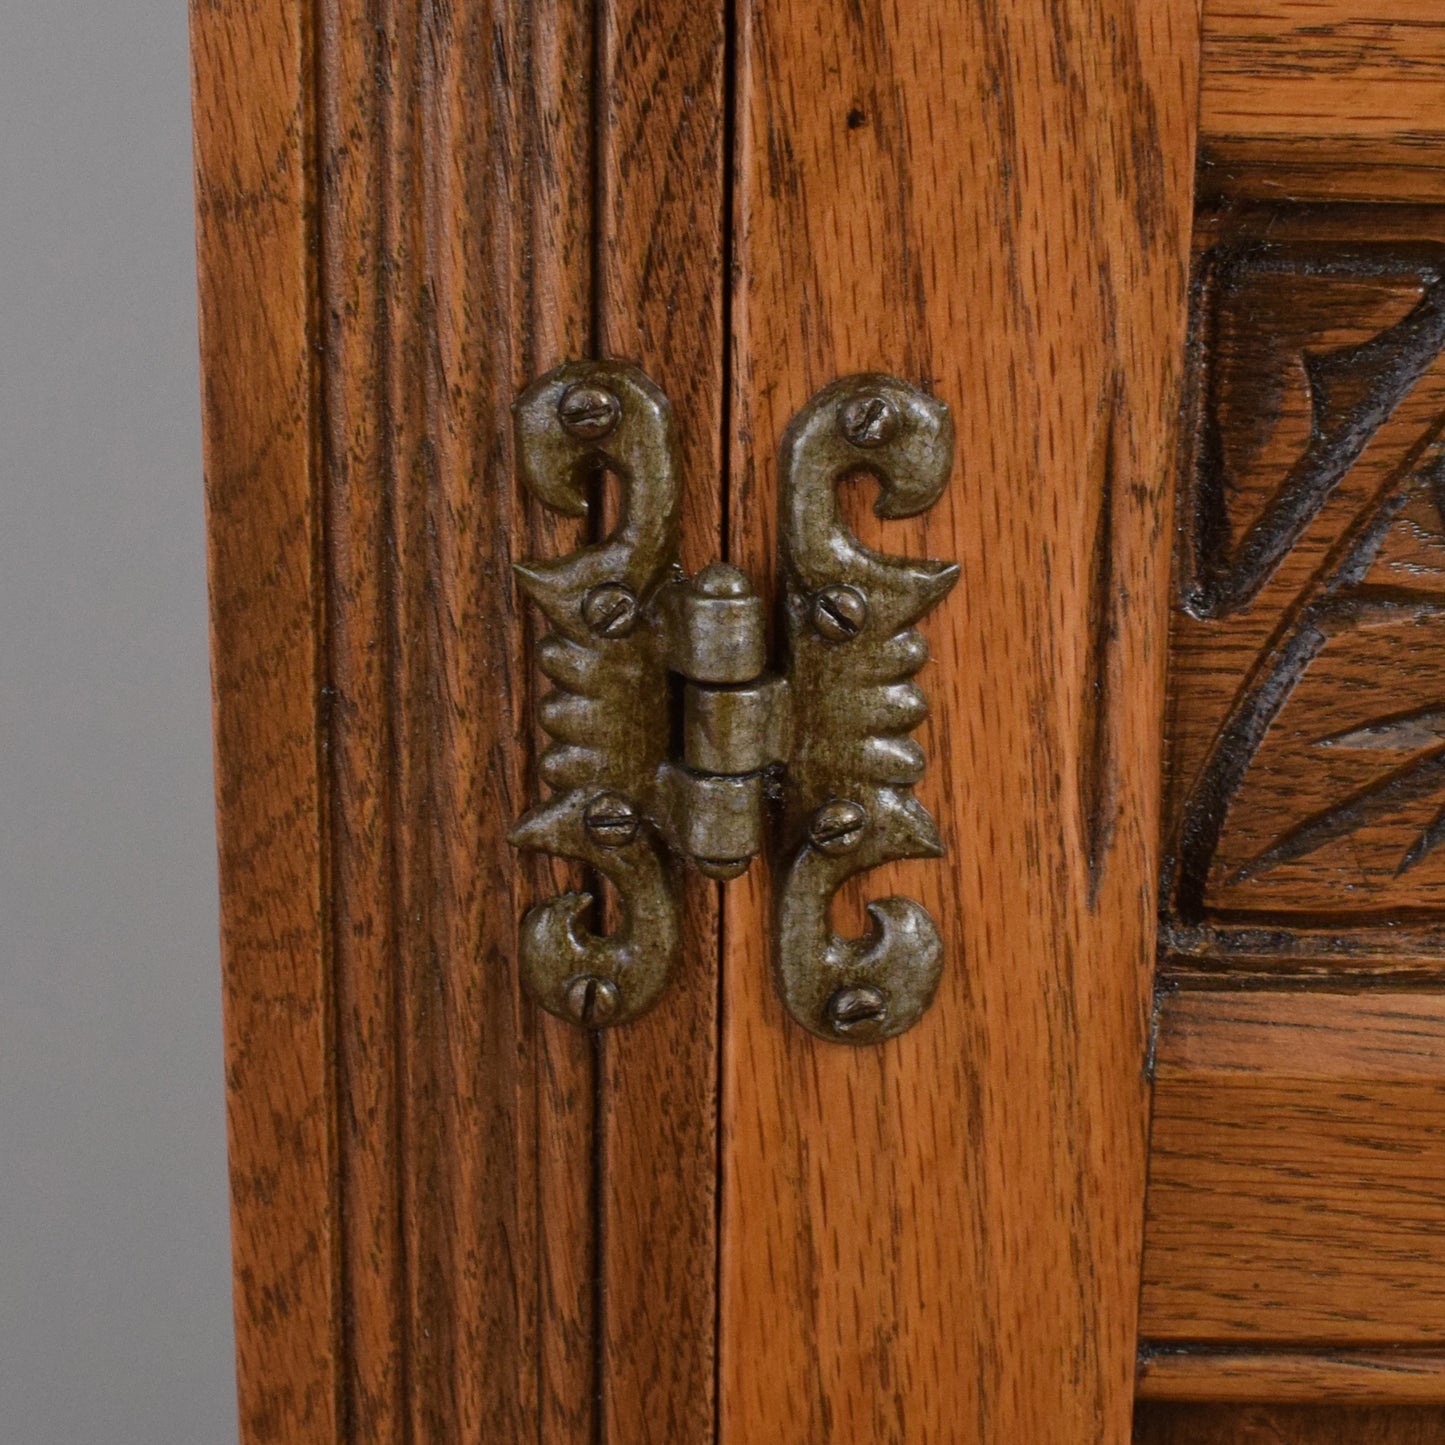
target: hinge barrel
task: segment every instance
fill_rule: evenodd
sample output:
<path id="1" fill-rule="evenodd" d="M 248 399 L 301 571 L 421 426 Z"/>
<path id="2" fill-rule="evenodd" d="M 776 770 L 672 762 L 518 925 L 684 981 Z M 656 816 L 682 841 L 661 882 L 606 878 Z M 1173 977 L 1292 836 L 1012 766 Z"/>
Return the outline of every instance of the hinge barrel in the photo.
<path id="1" fill-rule="evenodd" d="M 707 876 L 723 881 L 740 875 L 764 846 L 764 771 L 785 762 L 787 687 L 783 679 L 764 675 L 765 644 L 763 607 L 743 572 L 726 564 L 716 564 L 672 588 L 665 606 L 670 667 L 685 679 L 682 691 L 682 759 L 666 764 L 669 835 L 675 847 Z"/>

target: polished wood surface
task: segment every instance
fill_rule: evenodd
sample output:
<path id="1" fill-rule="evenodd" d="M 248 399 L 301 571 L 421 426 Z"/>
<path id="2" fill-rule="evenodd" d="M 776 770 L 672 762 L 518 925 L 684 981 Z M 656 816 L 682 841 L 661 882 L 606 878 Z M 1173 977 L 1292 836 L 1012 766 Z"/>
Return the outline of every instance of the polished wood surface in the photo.
<path id="1" fill-rule="evenodd" d="M 567 1435 L 585 1427 L 592 1408 L 590 1171 L 591 1065 L 586 1041 L 532 1011 L 515 984 L 515 917 L 528 893 L 505 830 L 528 794 L 529 689 L 515 668 L 526 633 L 507 565 L 532 539 L 510 461 L 511 399 L 527 378 L 588 342 L 586 101 L 565 80 L 589 52 L 590 36 L 559 11 L 518 18 L 328 1 L 315 11 L 318 291 L 326 599 L 317 624 L 329 671 L 322 743 L 329 766 L 331 931 L 341 1212 L 343 1439 L 517 1438 L 541 1425 Z M 534 150 L 550 127 L 545 171 Z"/>
<path id="2" fill-rule="evenodd" d="M 727 15 L 721 0 L 609 0 L 601 6 L 599 73 L 606 78 L 600 108 L 598 353 L 637 361 L 664 390 L 677 415 L 681 456 L 683 562 L 690 572 L 718 559 L 722 554 L 724 361 L 723 346 Z M 711 1442 L 715 1415 L 718 1116 L 718 887 L 695 875 L 686 880 L 683 962 L 656 1011 L 624 1030 L 601 1035 L 601 1380 L 604 1439 L 617 1442 Z"/>
<path id="3" fill-rule="evenodd" d="M 1204 0 L 1200 121 L 1201 181 L 1206 190 L 1276 200 L 1445 201 L 1445 167 L 1440 162 L 1445 126 L 1445 16 L 1421 0 Z"/>
<path id="4" fill-rule="evenodd" d="M 246 1441 L 454 1439 L 706 1439 L 712 1434 L 716 1255 L 716 896 L 710 885 L 691 894 L 689 976 L 628 1040 L 596 1041 L 533 1010 L 516 987 L 515 923 L 532 896 L 574 879 L 565 868 L 519 859 L 504 835 L 533 789 L 533 625 L 516 604 L 510 559 L 577 543 L 582 533 L 525 501 L 511 466 L 510 400 L 529 378 L 566 358 L 603 350 L 639 357 L 668 388 L 682 415 L 691 564 L 717 555 L 721 514 L 724 52 L 722 9 L 626 3 L 593 8 L 545 4 L 436 12 L 329 1 L 195 9 L 197 121 L 223 857 L 243 1431 Z M 619 79 L 599 97 L 590 79 L 599 64 Z"/>
<path id="5" fill-rule="evenodd" d="M 412 0 L 194 0 L 192 19 L 239 1379 L 244 1442 L 1124 1440 L 1134 1382 L 1157 866 L 1168 859 L 1136 1438 L 1152 1445 L 1393 1445 L 1445 1436 L 1439 1413 L 1291 1409 L 1290 1403 L 1441 1401 L 1445 1282 L 1439 1263 L 1445 1047 L 1440 659 L 1441 279 L 1445 21 L 1401 0 L 1205 0 L 1202 56 L 1192 0 L 947 8 L 620 0 L 424 6 Z M 875 546 L 962 561 L 964 582 L 930 622 L 927 803 L 951 849 L 946 862 L 895 866 L 840 899 L 839 928 L 858 932 L 863 901 L 896 889 L 944 921 L 949 961 L 937 1007 L 914 1032 L 876 1052 L 820 1044 L 786 1022 L 768 981 L 771 902 L 761 867 L 727 893 L 690 883 L 685 967 L 654 1016 L 593 1041 L 527 1005 L 515 980 L 515 922 L 532 897 L 586 880 L 511 852 L 504 831 L 534 793 L 534 623 L 516 603 L 508 563 L 585 537 L 517 493 L 508 406 L 524 382 L 567 356 L 637 359 L 673 398 L 684 448 L 687 565 L 727 553 L 772 590 L 777 442 L 790 415 L 825 381 L 864 367 L 894 372 L 949 401 L 960 428 L 957 476 L 931 516 L 886 526 L 867 516 L 868 484 L 844 489 L 848 519 Z M 1175 423 L 1189 353 L 1182 589 L 1167 627 Z M 1338 474 L 1296 528 L 1288 492 L 1318 433 Z M 1183 344 L 1197 93 L 1201 159 L 1195 331 Z M 1358 578 L 1334 563 L 1380 519 Z M 1201 511 L 1201 462 L 1219 472 Z"/>
<path id="6" fill-rule="evenodd" d="M 1439 1344 L 1445 1335 L 1445 1141 L 1445 998 L 1436 993 L 1331 993 L 1316 990 L 1182 993 L 1165 1000 L 1159 1025 L 1140 1329 L 1146 1340 L 1334 1346 Z"/>
<path id="7" fill-rule="evenodd" d="M 531 704 L 520 619 L 506 575 L 511 555 L 538 543 L 511 475 L 509 402 L 528 376 L 589 345 L 591 273 L 587 220 L 593 181 L 587 87 L 591 25 L 543 5 L 521 17 L 330 4 L 278 3 L 193 7 L 218 756 L 242 1439 L 259 1442 L 585 1438 L 594 1418 L 593 1058 L 586 1039 L 536 1014 L 517 994 L 514 932 L 527 880 L 504 836 L 528 784 Z"/>
<path id="8" fill-rule="evenodd" d="M 1445 795 L 1434 731 L 1445 675 L 1435 618 L 1445 604 L 1445 535 L 1438 490 L 1445 413 L 1442 212 L 1422 205 L 1307 207 L 1270 201 L 1209 207 L 1198 217 L 1191 382 L 1183 466 L 1168 709 L 1161 986 L 1141 1316 L 1143 1397 L 1184 1400 L 1441 1401 L 1441 1168 L 1445 1168 L 1440 824 Z"/>
<path id="9" fill-rule="evenodd" d="M 1436 1445 L 1445 1435 L 1445 1412 L 1435 1409 L 1343 1409 L 1338 1406 L 1177 1406 L 1147 1405 L 1140 1407 L 1134 1445 Z"/>
<path id="10" fill-rule="evenodd" d="M 920 675 L 935 713 L 920 735 L 933 760 L 919 795 L 940 822 L 950 857 L 867 877 L 867 897 L 897 891 L 921 899 L 944 925 L 948 963 L 938 1002 L 915 1030 L 882 1048 L 856 1051 L 815 1040 L 788 1024 L 768 982 L 766 887 L 756 871 L 725 896 L 721 1432 L 728 1441 L 1123 1441 L 1129 1432 L 1146 1105 L 1144 1053 L 1152 961 L 1161 691 L 1172 486 L 1167 484 L 1181 370 L 1198 28 L 1193 5 L 1084 4 L 1067 10 L 832 7 L 785 0 L 740 12 L 734 410 L 729 533 L 734 560 L 766 576 L 774 558 L 774 458 L 786 420 L 824 382 L 864 367 L 891 371 L 947 400 L 958 420 L 958 471 L 944 499 L 919 523 L 864 524 L 862 487 L 848 515 L 875 546 L 962 561 L 962 584 L 924 627 L 940 663 Z M 860 929 L 857 891 L 841 908 L 840 928 Z"/>
<path id="11" fill-rule="evenodd" d="M 1181 1348 L 1145 1348 L 1141 1357 L 1137 1399 L 1216 1403 L 1241 1402 L 1364 1404 L 1440 1404 L 1445 1401 L 1445 1351 L 1394 1348 L 1350 1349 L 1185 1347 Z"/>
<path id="12" fill-rule="evenodd" d="M 320 418 L 313 363 L 315 272 L 307 214 L 311 171 L 307 120 L 311 49 L 294 0 L 253 0 L 222 9 L 199 3 L 191 11 L 206 485 L 211 606 L 226 1048 L 227 1108 L 241 1430 L 248 1444 L 330 1445 L 339 1440 L 337 1156 L 329 1063 L 333 1026 L 326 962 L 326 780 L 318 744 L 325 666 L 313 627 L 324 592 L 319 563 L 321 523 L 315 443 Z"/>

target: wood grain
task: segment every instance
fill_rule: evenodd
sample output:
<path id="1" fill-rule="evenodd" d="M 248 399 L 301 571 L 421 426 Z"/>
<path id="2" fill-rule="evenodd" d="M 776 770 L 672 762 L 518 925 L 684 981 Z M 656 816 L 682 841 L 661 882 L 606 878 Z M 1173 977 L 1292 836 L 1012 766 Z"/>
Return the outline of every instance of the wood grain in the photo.
<path id="1" fill-rule="evenodd" d="M 1191 6 L 831 7 L 783 0 L 741 7 L 730 544 L 734 560 L 765 575 L 776 552 L 774 460 L 783 426 L 815 389 L 843 373 L 878 368 L 932 389 L 956 410 L 960 461 L 952 489 L 925 520 L 878 529 L 847 510 L 863 537 L 891 551 L 961 559 L 963 583 L 925 627 L 940 661 L 920 678 L 933 699 L 932 766 L 919 795 L 941 823 L 950 858 L 870 877 L 869 891 L 920 898 L 944 925 L 948 962 L 939 1002 L 916 1030 L 882 1048 L 854 1051 L 814 1040 L 788 1025 L 767 981 L 769 900 L 760 877 L 730 885 L 725 905 L 721 1433 L 724 1441 L 1124 1441 L 1129 1431 L 1145 1125 L 1144 1051 L 1150 975 L 1170 494 L 1165 481 L 1180 383 L 1195 108 L 1196 14 Z M 858 929 L 856 893 L 839 925 Z"/>
<path id="2" fill-rule="evenodd" d="M 246 1441 L 330 1445 L 341 1438 L 340 1366 L 336 1354 L 339 1291 L 335 1127 L 325 903 L 326 787 L 319 737 L 325 662 L 314 622 L 321 604 L 318 410 L 313 321 L 316 286 L 308 206 L 313 190 L 309 96 L 311 42 L 295 0 L 253 0 L 224 7 L 191 5 L 199 286 L 211 609 L 235 1316 L 241 1428 Z"/>
<path id="3" fill-rule="evenodd" d="M 589 1249 L 590 1159 L 591 1066 L 585 1041 L 536 1017 L 516 989 L 515 920 L 528 898 L 505 828 L 526 800 L 530 705 L 521 617 L 507 578 L 509 560 L 530 542 L 510 459 L 512 398 L 529 377 L 587 343 L 587 98 L 511 79 L 557 80 L 590 54 L 590 34 L 558 13 L 515 16 L 330 0 L 318 10 L 322 289 L 326 382 L 331 754 L 335 768 L 333 892 L 347 1238 L 349 1439 L 518 1438 L 555 1414 L 569 1432 L 587 1426 L 591 1388 Z M 558 107 L 545 173 L 528 157 Z M 540 1140 L 566 1155 L 549 1174 Z M 548 1264 L 551 1241 L 581 1255 Z M 562 54 L 533 69 L 533 55 L 555 44 Z"/>
<path id="4" fill-rule="evenodd" d="M 1445 169 L 1440 160 L 1445 135 L 1445 17 L 1417 0 L 1205 0 L 1200 108 L 1200 141 L 1203 187 L 1232 195 L 1281 200 L 1445 200 Z"/>
<path id="5" fill-rule="evenodd" d="M 530 786 L 532 690 L 507 562 L 541 545 L 551 529 L 526 515 L 510 462 L 512 396 L 530 376 L 591 344 L 593 158 L 590 18 L 569 6 L 437 8 L 327 0 L 313 8 L 289 2 L 194 7 L 201 273 L 228 1013 L 242 1439 L 259 1442 L 587 1438 L 595 1428 L 594 1063 L 588 1041 L 522 1002 L 515 973 L 515 926 L 529 890 L 504 832 Z"/>
<path id="6" fill-rule="evenodd" d="M 1197 1405 L 1143 1405 L 1138 1413 L 1134 1445 L 1435 1445 L 1445 1434 L 1445 1412 L 1434 1409 L 1344 1409 L 1334 1405 L 1320 1407 Z"/>
<path id="7" fill-rule="evenodd" d="M 1415 213 L 1412 239 L 1371 240 L 1373 217 L 1334 215 L 1312 235 L 1301 220 L 1285 235 L 1257 226 L 1215 241 L 1200 260 L 1196 291 L 1200 363 L 1182 511 L 1179 595 L 1172 636 L 1167 887 L 1173 922 L 1187 930 L 1222 922 L 1296 928 L 1332 923 L 1352 940 L 1440 905 L 1443 873 L 1433 821 L 1445 797 L 1434 731 L 1445 694 L 1445 657 L 1427 620 L 1445 607 L 1445 534 L 1434 489 L 1445 425 L 1445 257 L 1438 214 Z"/>
<path id="8" fill-rule="evenodd" d="M 1339 1347 L 1436 1346 L 1445 1338 L 1445 1262 L 1438 1245 L 1445 1222 L 1445 997 L 1437 993 L 1312 991 L 1184 992 L 1164 1000 L 1158 1035 L 1140 1327 L 1146 1341 Z"/>
<path id="9" fill-rule="evenodd" d="M 721 0 L 610 0 L 602 7 L 598 354 L 637 361 L 667 394 L 680 424 L 683 563 L 692 572 L 720 558 L 722 546 L 723 344 L 727 15 Z M 602 1381 L 605 1440 L 700 1445 L 714 1439 L 715 1397 L 719 905 L 717 886 L 694 874 L 686 883 L 683 963 L 658 1008 L 633 1026 L 602 1036 Z"/>
<path id="10" fill-rule="evenodd" d="M 1445 1352 L 1394 1348 L 1373 1350 L 1237 1349 L 1200 1347 L 1145 1351 L 1141 1357 L 1137 1399 L 1154 1401 L 1303 1403 L 1370 1404 L 1445 1404 Z"/>

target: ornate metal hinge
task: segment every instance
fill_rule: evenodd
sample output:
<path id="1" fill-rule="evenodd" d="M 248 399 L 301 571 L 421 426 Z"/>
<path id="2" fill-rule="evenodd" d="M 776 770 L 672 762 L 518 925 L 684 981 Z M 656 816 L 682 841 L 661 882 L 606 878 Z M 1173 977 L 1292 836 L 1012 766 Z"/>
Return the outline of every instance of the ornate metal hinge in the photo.
<path id="1" fill-rule="evenodd" d="M 655 1004 L 681 951 L 679 867 L 720 879 L 736 878 L 764 848 L 771 816 L 777 868 L 775 973 L 783 1002 L 796 1021 L 820 1037 L 860 1044 L 906 1031 L 928 1007 L 940 977 L 943 947 L 932 919 L 919 903 L 894 896 L 869 905 L 870 933 L 858 940 L 835 936 L 828 921 L 832 896 L 848 877 L 890 860 L 943 855 L 934 821 L 909 791 L 923 774 L 925 755 L 908 735 L 927 714 L 926 698 L 911 680 L 928 655 L 914 626 L 956 583 L 956 565 L 884 556 L 863 546 L 840 521 L 834 488 L 851 473 L 870 472 L 882 486 L 877 515 L 893 518 L 918 514 L 938 500 L 951 468 L 954 432 L 946 405 L 889 376 L 866 374 L 832 383 L 797 413 L 783 441 L 780 473 L 787 656 L 783 676 L 767 673 L 764 607 L 743 572 L 719 562 L 688 578 L 679 562 L 677 447 L 671 410 L 661 391 L 637 368 L 614 362 L 581 362 L 558 368 L 529 387 L 516 404 L 517 453 L 524 482 L 547 506 L 568 515 L 585 516 L 593 478 L 608 470 L 621 482 L 621 515 L 610 537 L 557 558 L 517 565 L 519 580 L 554 629 L 538 646 L 539 668 L 556 686 L 540 702 L 540 721 L 552 740 L 539 767 L 554 796 L 522 817 L 511 835 L 515 845 L 581 860 L 611 881 L 617 897 L 617 925 L 605 934 L 587 926 L 592 895 L 573 892 L 538 903 L 521 923 L 521 969 L 525 984 L 544 1008 L 591 1028 L 626 1022 Z"/>

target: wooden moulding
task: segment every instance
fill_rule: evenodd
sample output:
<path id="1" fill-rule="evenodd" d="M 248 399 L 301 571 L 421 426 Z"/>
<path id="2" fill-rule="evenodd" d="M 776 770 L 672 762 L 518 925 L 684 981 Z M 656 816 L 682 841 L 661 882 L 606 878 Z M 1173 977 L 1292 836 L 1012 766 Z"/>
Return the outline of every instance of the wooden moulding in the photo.
<path id="1" fill-rule="evenodd" d="M 1257 203 L 1204 210 L 1196 228 L 1195 374 L 1172 636 L 1166 794 L 1165 922 L 1142 1293 L 1140 1399 L 1166 1401 L 1433 1404 L 1445 1393 L 1445 992 L 1441 992 L 1445 863 L 1433 819 L 1442 813 L 1440 742 L 1434 731 L 1445 681 L 1439 626 L 1445 545 L 1436 487 L 1445 397 L 1441 211 L 1427 206 L 1293 206 Z M 1205 90 L 1219 92 L 1219 6 L 1214 9 Z M 1261 156 L 1299 154 L 1262 131 Z M 1319 21 L 1330 5 L 1281 7 Z M 1323 95 L 1339 76 L 1320 71 Z"/>
<path id="2" fill-rule="evenodd" d="M 1445 1435 L 1445 1411 L 1416 1405 L 1371 1405 L 1335 1401 L 1327 1404 L 1162 1402 L 1144 1401 L 1136 1412 L 1134 1445 L 1436 1445 Z"/>
<path id="3" fill-rule="evenodd" d="M 637 357 L 687 412 L 691 544 L 709 561 L 718 551 L 722 419 L 723 4 L 415 4 L 408 0 L 194 0 L 191 17 L 240 1421 L 245 1444 L 330 1445 L 360 1440 L 704 1439 L 713 1422 L 716 1132 L 716 897 L 704 886 L 688 898 L 694 976 L 618 1049 L 536 1013 L 517 987 L 515 930 L 526 905 L 576 875 L 517 858 L 505 831 L 534 793 L 530 647 L 536 636 L 509 579 L 512 559 L 575 546 L 580 532 L 527 507 L 513 467 L 511 402 L 530 379 L 567 358 L 603 351 Z M 599 94 L 597 67 L 623 78 Z"/>
<path id="4" fill-rule="evenodd" d="M 1183 1348 L 1146 1351 L 1141 1357 L 1137 1396 L 1140 1400 L 1210 1403 L 1245 1403 L 1436 1404 L 1445 1402 L 1445 1352 L 1398 1349 L 1352 1350 L 1258 1350 Z"/>
<path id="5" fill-rule="evenodd" d="M 1205 191 L 1261 199 L 1399 201 L 1445 200 L 1445 169 L 1439 161 L 1445 136 L 1445 14 L 1418 0 L 1204 0 L 1200 128 L 1201 179 Z"/>
<path id="6" fill-rule="evenodd" d="M 1322 992 L 1315 990 L 1181 992 L 1164 1000 L 1159 1024 L 1140 1332 L 1147 1345 L 1141 1393 L 1152 1398 L 1248 1398 L 1251 1390 L 1297 1399 L 1445 1399 L 1445 1252 L 1445 995 L 1413 992 Z M 1168 1351 L 1201 1344 L 1212 1348 L 1200 1353 Z"/>

